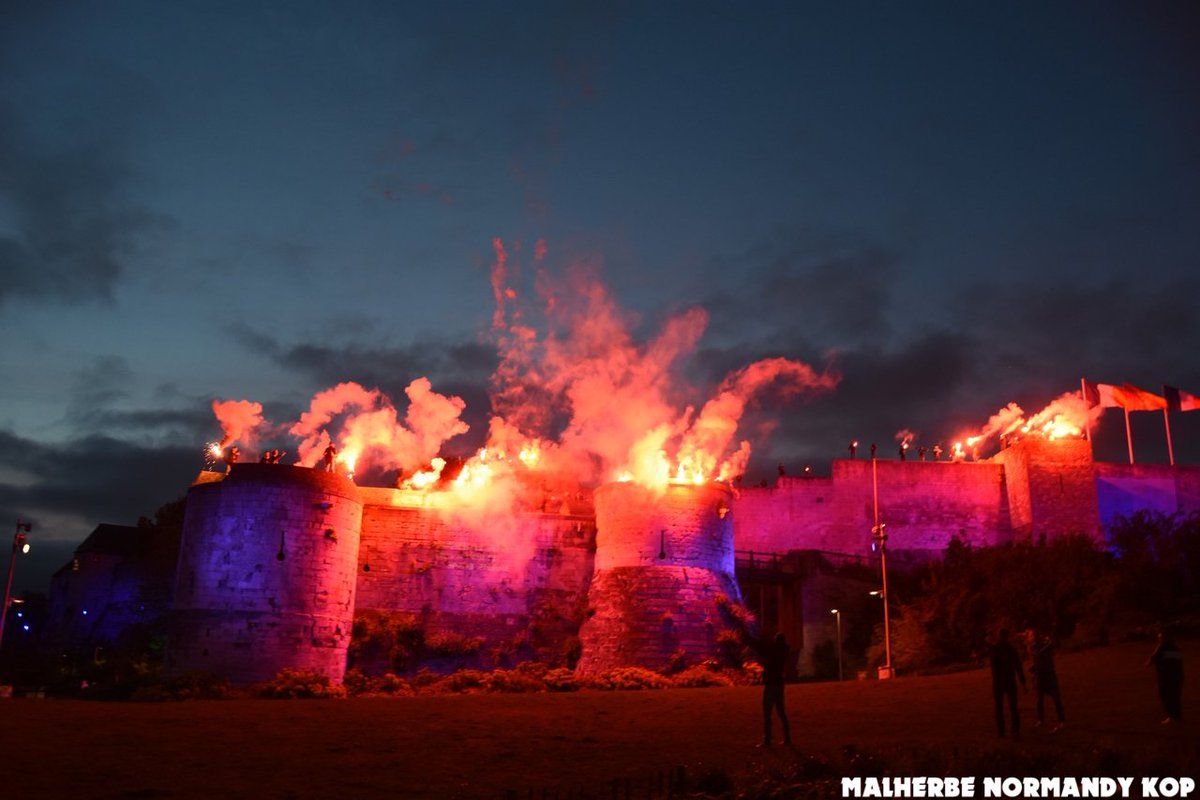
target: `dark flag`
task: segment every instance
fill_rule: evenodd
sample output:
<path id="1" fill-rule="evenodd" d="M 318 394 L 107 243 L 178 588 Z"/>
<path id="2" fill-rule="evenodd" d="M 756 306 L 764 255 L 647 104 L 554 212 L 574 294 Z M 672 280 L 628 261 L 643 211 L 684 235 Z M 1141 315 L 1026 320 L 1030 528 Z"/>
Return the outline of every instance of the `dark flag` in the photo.
<path id="1" fill-rule="evenodd" d="M 1194 395 L 1186 391 L 1173 387 L 1163 385 L 1163 392 L 1168 409 L 1172 411 L 1187 411 L 1200 409 L 1200 396 Z"/>

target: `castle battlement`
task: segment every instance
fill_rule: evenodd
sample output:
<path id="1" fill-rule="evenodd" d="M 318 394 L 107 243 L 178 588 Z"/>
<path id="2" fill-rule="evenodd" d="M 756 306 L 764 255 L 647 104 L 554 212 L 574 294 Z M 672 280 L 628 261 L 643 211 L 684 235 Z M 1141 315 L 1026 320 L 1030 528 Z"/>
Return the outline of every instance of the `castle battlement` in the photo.
<path id="1" fill-rule="evenodd" d="M 580 638 L 579 668 L 588 673 L 626 664 L 656 668 L 712 657 L 721 625 L 717 599 L 740 597 L 736 553 L 781 554 L 815 551 L 870 559 L 875 502 L 889 535 L 888 551 L 926 559 L 940 554 L 953 538 L 979 547 L 1081 533 L 1103 542 L 1104 526 L 1117 515 L 1148 509 L 1170 514 L 1200 510 L 1200 467 L 1095 463 L 1087 440 L 1030 438 L 1012 443 L 990 458 L 974 461 L 837 459 L 828 476 L 782 476 L 771 486 L 743 487 L 709 484 L 652 490 L 630 483 L 607 484 L 592 491 L 527 493 L 521 512 L 461 508 L 448 493 L 357 486 L 340 475 L 293 466 L 237 463 L 228 474 L 202 473 L 190 490 L 174 586 L 168 663 L 174 671 L 208 670 L 242 683 L 266 679 L 285 666 L 310 668 L 341 680 L 355 614 L 368 610 L 408 614 L 419 621 L 428 636 L 451 636 L 480 643 L 479 660 L 499 665 L 527 658 L 559 658 L 568 639 Z M 821 580 L 800 570 L 777 582 L 772 608 L 788 609 L 774 624 L 795 626 L 793 640 L 804 647 L 805 632 L 824 621 L 806 619 L 805 604 L 820 607 Z M 754 574 L 741 581 L 761 580 L 762 558 Z"/>

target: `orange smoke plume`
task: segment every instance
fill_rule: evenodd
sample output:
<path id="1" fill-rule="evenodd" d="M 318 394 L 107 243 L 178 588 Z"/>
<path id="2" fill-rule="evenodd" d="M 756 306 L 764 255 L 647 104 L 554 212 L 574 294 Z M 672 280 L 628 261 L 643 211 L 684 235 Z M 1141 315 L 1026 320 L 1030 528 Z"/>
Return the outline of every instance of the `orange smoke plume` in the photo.
<path id="1" fill-rule="evenodd" d="M 264 424 L 263 409 L 261 403 L 245 400 L 213 400 L 212 409 L 223 431 L 223 437 L 216 446 L 218 453 L 227 446 L 236 443 L 241 443 L 249 447 L 253 447 L 255 432 Z"/>
<path id="2" fill-rule="evenodd" d="M 289 429 L 290 434 L 303 438 L 298 448 L 300 465 L 315 466 L 331 442 L 336 443 L 339 460 L 352 472 L 366 464 L 376 468 L 412 471 L 427 465 L 447 439 L 467 431 L 468 425 L 459 418 L 466 404 L 459 397 L 448 397 L 434 392 L 428 379 L 423 377 L 412 381 L 406 389 L 410 404 L 403 423 L 388 397 L 377 389 L 369 390 L 356 383 L 345 382 L 324 391 L 314 397 L 310 407 Z"/>
<path id="3" fill-rule="evenodd" d="M 695 349 L 709 321 L 705 310 L 696 307 L 670 317 L 649 341 L 638 343 L 631 332 L 638 320 L 620 309 L 590 268 L 577 264 L 563 280 L 539 273 L 537 284 L 545 333 L 522 321 L 534 316 L 529 309 L 494 316 L 501 360 L 493 381 L 493 404 L 499 421 L 493 420 L 490 446 L 513 452 L 522 438 L 541 440 L 539 464 L 575 473 L 582 481 L 611 480 L 620 476 L 658 486 L 672 480 L 732 479 L 744 469 L 750 445 L 741 442 L 730 455 L 739 422 L 750 397 L 772 385 L 789 395 L 833 389 L 839 379 L 830 372 L 820 373 L 800 362 L 781 358 L 764 359 L 728 375 L 698 415 L 679 399 L 688 392 L 676 374 L 676 364 Z M 493 274 L 494 296 L 507 309 L 518 293 L 499 289 L 507 273 L 507 256 L 499 242 Z"/>

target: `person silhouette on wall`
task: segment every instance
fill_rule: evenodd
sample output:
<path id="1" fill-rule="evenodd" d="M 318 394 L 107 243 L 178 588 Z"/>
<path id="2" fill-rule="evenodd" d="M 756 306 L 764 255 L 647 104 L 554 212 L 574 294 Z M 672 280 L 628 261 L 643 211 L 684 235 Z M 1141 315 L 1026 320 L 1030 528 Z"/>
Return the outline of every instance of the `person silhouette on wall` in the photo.
<path id="1" fill-rule="evenodd" d="M 1160 627 L 1157 634 L 1158 642 L 1155 650 L 1147 660 L 1146 667 L 1155 666 L 1160 701 L 1167 716 L 1162 720 L 1163 724 L 1177 723 L 1182 721 L 1183 656 L 1167 629 Z"/>
<path id="2" fill-rule="evenodd" d="M 762 701 L 763 723 L 762 747 L 770 747 L 772 743 L 772 712 L 776 713 L 780 720 L 784 744 L 791 746 L 790 724 L 786 713 L 785 700 L 786 673 L 790 665 L 791 649 L 783 632 L 776 633 L 771 641 L 753 636 L 743 629 L 743 638 L 754 651 L 763 669 L 763 688 Z"/>
<path id="3" fill-rule="evenodd" d="M 1036 694 L 1037 727 L 1044 725 L 1045 720 L 1044 716 L 1045 698 L 1050 697 L 1054 703 L 1058 724 L 1052 730 L 1056 731 L 1062 728 L 1065 722 L 1065 716 L 1059 683 L 1056 672 L 1055 661 L 1056 644 L 1051 637 L 1043 633 L 1034 636 L 1032 647 L 1032 657 L 1031 668 Z"/>
<path id="4" fill-rule="evenodd" d="M 997 641 L 991 649 L 989 655 L 997 730 L 1000 737 L 1005 737 L 1004 701 L 1007 696 L 1012 722 L 1012 732 L 1014 739 L 1020 736 L 1020 717 L 1017 700 L 1017 683 L 1018 679 L 1023 689 L 1027 689 L 1026 679 L 1020 656 L 1009 640 L 1008 630 L 1002 628 L 999 632 Z"/>

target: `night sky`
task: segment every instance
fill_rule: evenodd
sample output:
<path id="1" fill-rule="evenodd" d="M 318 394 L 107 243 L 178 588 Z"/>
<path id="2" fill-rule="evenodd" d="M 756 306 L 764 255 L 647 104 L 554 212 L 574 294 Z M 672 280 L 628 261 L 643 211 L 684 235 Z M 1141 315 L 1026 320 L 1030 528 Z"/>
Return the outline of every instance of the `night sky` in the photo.
<path id="1" fill-rule="evenodd" d="M 35 552 L 18 569 L 15 587 L 46 591 L 50 573 L 99 522 L 130 524 L 184 493 L 220 431 L 210 407 L 214 399 L 257 399 L 273 421 L 295 419 L 316 392 L 346 379 L 384 390 L 402 409 L 406 384 L 426 375 L 437 392 L 463 397 L 472 429 L 447 447 L 466 454 L 484 441 L 490 376 L 497 366 L 490 273 L 497 236 L 523 274 L 593 268 L 644 340 L 690 306 L 708 310 L 708 327 L 678 376 L 700 404 L 728 371 L 765 356 L 787 356 L 842 375 L 836 391 L 804 400 L 763 395 L 743 422 L 755 448 L 748 480 L 774 476 L 776 462 L 824 473 L 854 437 L 894 458 L 897 430 L 917 432 L 916 446 L 948 442 L 1012 401 L 1033 413 L 1086 378 L 1159 390 L 1164 382 L 1200 394 L 1200 7 L 1190 2 L 843 3 L 771 2 L 338 3 L 58 2 L 7 0 L 0 20 L 0 521 L 33 520 Z M 1133 415 L 1138 461 L 1166 461 L 1161 413 Z M 1200 413 L 1173 420 L 1177 460 L 1200 464 Z M 1097 443 L 1098 458 L 1126 461 L 1124 419 L 1107 411 Z"/>

